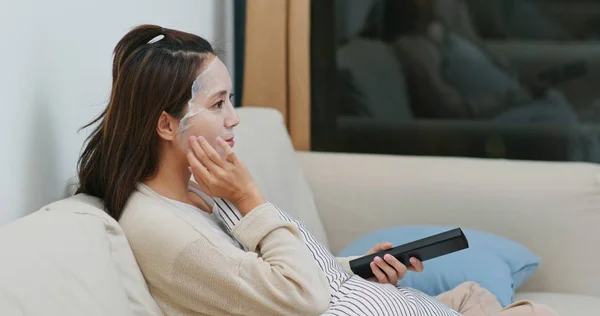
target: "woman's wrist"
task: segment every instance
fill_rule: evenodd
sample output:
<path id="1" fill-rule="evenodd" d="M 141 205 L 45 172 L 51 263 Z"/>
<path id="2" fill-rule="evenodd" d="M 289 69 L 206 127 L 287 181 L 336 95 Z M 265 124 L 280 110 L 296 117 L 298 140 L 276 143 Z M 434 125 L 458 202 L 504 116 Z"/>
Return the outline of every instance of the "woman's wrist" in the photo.
<path id="1" fill-rule="evenodd" d="M 238 200 L 234 202 L 236 207 L 243 216 L 244 216 L 250 212 L 255 208 L 267 202 L 260 193 L 256 190 L 251 190 L 251 192 L 245 194 Z"/>

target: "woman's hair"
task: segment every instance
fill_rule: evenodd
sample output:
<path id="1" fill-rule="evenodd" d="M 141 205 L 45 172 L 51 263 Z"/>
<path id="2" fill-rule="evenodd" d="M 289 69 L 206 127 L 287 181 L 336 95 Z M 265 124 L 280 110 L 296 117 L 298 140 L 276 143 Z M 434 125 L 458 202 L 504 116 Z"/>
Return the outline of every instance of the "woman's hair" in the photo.
<path id="1" fill-rule="evenodd" d="M 106 210 L 114 218 L 118 220 L 128 199 L 138 183 L 154 175 L 157 170 L 159 157 L 158 147 L 159 137 L 156 131 L 158 120 L 163 111 L 178 119 L 184 115 L 185 106 L 191 97 L 191 87 L 203 63 L 209 55 L 215 54 L 211 44 L 199 36 L 154 25 L 142 25 L 133 29 L 121 39 L 114 50 L 113 77 L 112 89 L 109 102 L 105 110 L 94 120 L 86 125 L 82 129 L 98 123 L 87 139 L 78 163 L 79 186 L 77 192 L 95 196 L 104 200 Z"/>

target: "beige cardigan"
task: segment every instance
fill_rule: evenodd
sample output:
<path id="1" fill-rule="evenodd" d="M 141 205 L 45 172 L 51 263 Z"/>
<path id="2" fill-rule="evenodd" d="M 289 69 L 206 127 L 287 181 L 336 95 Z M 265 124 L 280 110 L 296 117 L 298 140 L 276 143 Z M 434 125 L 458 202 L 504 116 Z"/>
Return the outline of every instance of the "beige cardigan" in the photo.
<path id="1" fill-rule="evenodd" d="M 125 233 L 153 296 L 166 315 L 318 315 L 328 309 L 330 300 L 330 288 L 324 273 L 320 269 L 306 246 L 298 229 L 291 223 L 280 219 L 276 208 L 268 203 L 257 207 L 245 216 L 233 230 L 234 237 L 250 250 L 245 252 L 219 236 L 208 226 L 202 228 L 202 223 L 186 218 L 175 210 L 173 205 L 146 186 L 140 184 L 129 200 L 119 222 Z M 349 271 L 348 258 L 339 258 L 340 263 Z"/>

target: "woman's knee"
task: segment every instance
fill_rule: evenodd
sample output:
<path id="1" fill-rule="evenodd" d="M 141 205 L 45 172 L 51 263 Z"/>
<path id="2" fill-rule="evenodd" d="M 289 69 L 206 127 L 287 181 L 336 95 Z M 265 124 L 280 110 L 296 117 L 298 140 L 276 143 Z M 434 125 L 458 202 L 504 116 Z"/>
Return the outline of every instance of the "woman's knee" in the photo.
<path id="1" fill-rule="evenodd" d="M 462 287 L 468 289 L 471 293 L 488 295 L 493 295 L 492 293 L 478 283 L 476 282 L 471 281 L 467 281 L 459 285 L 459 287 Z"/>

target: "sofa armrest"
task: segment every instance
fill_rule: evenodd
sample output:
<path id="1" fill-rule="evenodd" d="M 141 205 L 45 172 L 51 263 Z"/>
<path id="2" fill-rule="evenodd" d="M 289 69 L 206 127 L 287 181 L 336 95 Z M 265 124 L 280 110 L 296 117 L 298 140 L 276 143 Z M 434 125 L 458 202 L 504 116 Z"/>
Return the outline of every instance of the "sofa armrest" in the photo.
<path id="1" fill-rule="evenodd" d="M 496 234 L 523 244 L 543 259 L 540 269 L 521 289 L 525 290 L 565 292 L 600 295 L 600 272 L 597 268 L 600 256 L 597 246 L 600 242 L 600 167 L 593 164 L 577 163 L 533 162 L 465 158 L 417 157 L 301 152 L 298 157 L 313 192 L 333 253 L 337 252 L 357 238 L 375 230 L 400 225 L 428 224 L 458 226 L 467 229 L 474 229 Z"/>

